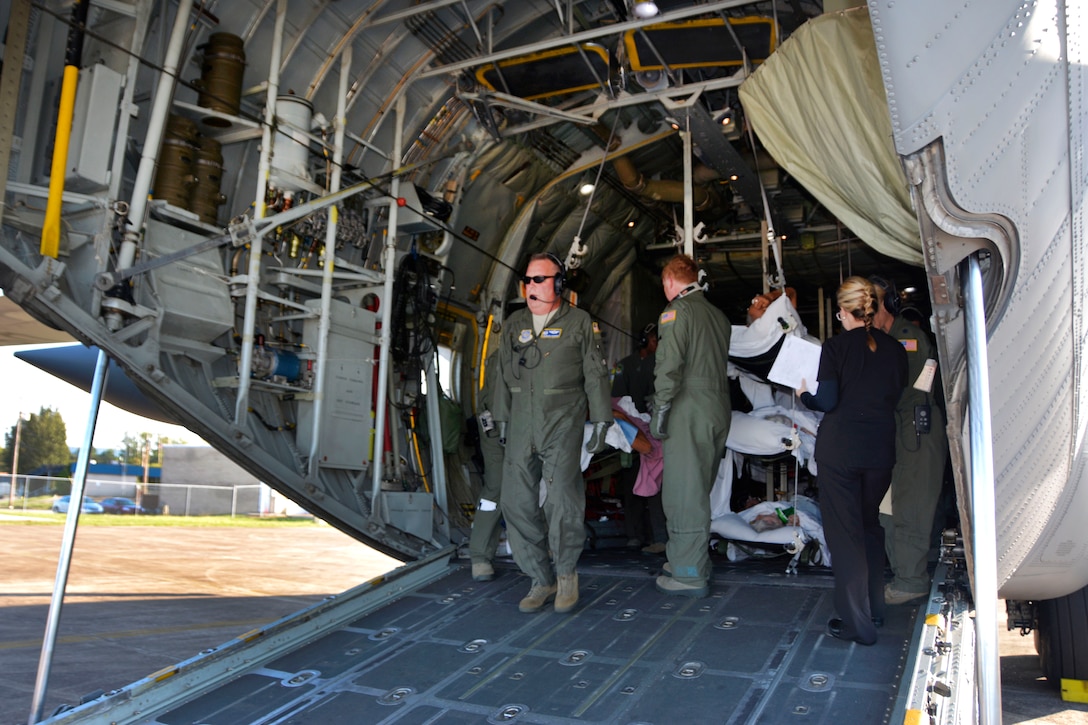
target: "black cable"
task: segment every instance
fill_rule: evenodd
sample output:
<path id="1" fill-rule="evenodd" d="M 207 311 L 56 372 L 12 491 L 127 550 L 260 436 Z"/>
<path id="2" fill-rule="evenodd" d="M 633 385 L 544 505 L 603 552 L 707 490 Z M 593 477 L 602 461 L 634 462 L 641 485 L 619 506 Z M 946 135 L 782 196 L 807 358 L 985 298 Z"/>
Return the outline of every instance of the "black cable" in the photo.
<path id="1" fill-rule="evenodd" d="M 434 301 L 425 260 L 416 253 L 413 246 L 412 251 L 403 258 L 395 274 L 391 328 L 391 351 L 398 362 L 418 361 L 437 348 L 431 318 L 433 314 Z"/>

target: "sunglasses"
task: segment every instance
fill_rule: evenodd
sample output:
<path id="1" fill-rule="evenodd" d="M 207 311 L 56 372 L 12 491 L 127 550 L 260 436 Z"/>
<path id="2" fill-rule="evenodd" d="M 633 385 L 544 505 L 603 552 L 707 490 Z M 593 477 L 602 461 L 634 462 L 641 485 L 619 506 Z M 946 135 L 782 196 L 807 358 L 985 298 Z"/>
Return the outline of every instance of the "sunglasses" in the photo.
<path id="1" fill-rule="evenodd" d="M 527 285 L 531 283 L 540 284 L 546 280 L 555 278 L 558 275 L 537 275 L 533 276 L 522 276 L 521 280 L 523 284 Z"/>

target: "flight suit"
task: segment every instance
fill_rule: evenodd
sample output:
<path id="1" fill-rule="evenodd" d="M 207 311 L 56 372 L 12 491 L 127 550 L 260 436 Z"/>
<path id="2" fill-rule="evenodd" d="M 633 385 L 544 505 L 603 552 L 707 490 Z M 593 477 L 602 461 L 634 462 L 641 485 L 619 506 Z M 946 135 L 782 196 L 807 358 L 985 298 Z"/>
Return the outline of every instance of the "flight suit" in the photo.
<path id="1" fill-rule="evenodd" d="M 935 511 L 941 492 L 948 450 L 948 441 L 943 412 L 937 404 L 939 385 L 934 381 L 933 392 L 926 393 L 912 387 L 927 359 L 937 359 L 935 348 L 927 333 L 904 317 L 896 316 L 889 333 L 903 344 L 908 360 L 908 383 L 897 406 L 896 463 L 892 473 L 891 491 L 892 507 L 892 529 L 887 538 L 887 552 L 895 576 L 889 587 L 902 592 L 928 593 L 930 584 L 927 566 Z M 925 434 L 916 432 L 914 407 L 919 405 L 929 405 L 931 419 L 930 432 Z"/>
<path id="2" fill-rule="evenodd" d="M 724 314 L 707 300 L 701 290 L 697 289 L 672 299 L 658 320 L 659 344 L 656 352 L 654 406 L 671 405 L 667 420 L 667 437 L 663 442 L 664 472 L 662 486 L 662 499 L 669 536 L 666 551 L 674 579 L 685 584 L 707 586 L 711 572 L 708 551 L 710 512 L 709 496 L 725 447 L 731 420 L 731 406 L 727 368 L 731 326 Z"/>
<path id="3" fill-rule="evenodd" d="M 500 505 L 504 449 L 499 441 L 497 432 L 493 430 L 490 435 L 483 428 L 477 416 L 480 445 L 484 465 L 483 482 L 472 525 L 469 543 L 469 553 L 473 564 L 491 563 L 494 559 L 501 534 L 500 527 L 502 516 Z M 498 373 L 497 356 L 493 351 L 487 358 L 484 365 L 484 382 L 477 400 L 477 410 L 491 412 Z"/>
<path id="4" fill-rule="evenodd" d="M 587 408 L 591 422 L 612 422 L 608 368 L 602 352 L 600 329 L 585 311 L 572 307 L 564 301 L 538 336 L 533 330 L 532 314 L 525 308 L 511 315 L 503 327 L 498 354 L 499 371 L 493 411 L 496 422 L 508 422 L 501 492 L 501 506 L 515 562 L 537 585 L 554 585 L 558 576 L 573 574 L 585 540 L 585 488 L 579 463 Z M 549 548 L 554 558 L 554 569 L 549 559 Z"/>

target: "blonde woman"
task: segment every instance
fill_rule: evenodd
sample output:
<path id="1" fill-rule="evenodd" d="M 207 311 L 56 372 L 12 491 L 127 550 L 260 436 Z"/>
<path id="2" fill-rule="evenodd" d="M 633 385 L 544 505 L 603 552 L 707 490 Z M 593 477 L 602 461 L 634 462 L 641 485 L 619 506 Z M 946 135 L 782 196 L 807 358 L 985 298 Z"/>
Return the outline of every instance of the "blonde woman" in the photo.
<path id="1" fill-rule="evenodd" d="M 819 368 L 817 394 L 808 393 L 804 380 L 797 393 L 807 407 L 825 412 L 816 440 L 814 457 L 817 463 L 819 499 L 825 535 L 833 563 L 837 617 L 828 621 L 828 635 L 870 646 L 877 641 L 877 628 L 883 621 L 885 605 L 883 597 L 884 533 L 878 521 L 879 505 L 890 484 L 895 458 L 895 408 L 907 381 L 907 355 L 900 343 L 873 325 L 879 302 L 871 281 L 853 275 L 837 291 L 838 314 L 844 331 L 823 344 Z"/>

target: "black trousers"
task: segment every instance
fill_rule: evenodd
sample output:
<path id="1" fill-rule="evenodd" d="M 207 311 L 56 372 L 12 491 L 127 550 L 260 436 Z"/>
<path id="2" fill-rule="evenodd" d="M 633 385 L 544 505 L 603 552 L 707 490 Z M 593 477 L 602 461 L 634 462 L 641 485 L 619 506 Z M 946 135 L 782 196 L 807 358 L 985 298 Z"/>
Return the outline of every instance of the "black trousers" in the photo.
<path id="1" fill-rule="evenodd" d="M 843 623 L 843 637 L 867 644 L 875 642 L 878 634 L 871 618 L 885 616 L 885 605 L 883 597 L 885 553 L 884 548 L 884 532 L 879 522 L 879 504 L 890 485 L 892 468 L 861 468 L 818 463 L 819 500 L 825 538 L 831 553 L 835 587 L 834 599 L 837 612 Z"/>
<path id="2" fill-rule="evenodd" d="M 641 454 L 634 453 L 633 466 L 621 469 L 618 478 L 619 493 L 623 502 L 626 534 L 628 539 L 637 539 L 644 545 L 656 543 L 665 543 L 667 539 L 666 519 L 664 514 L 660 491 L 652 497 L 639 496 L 632 491 L 637 480 L 641 464 Z"/>

